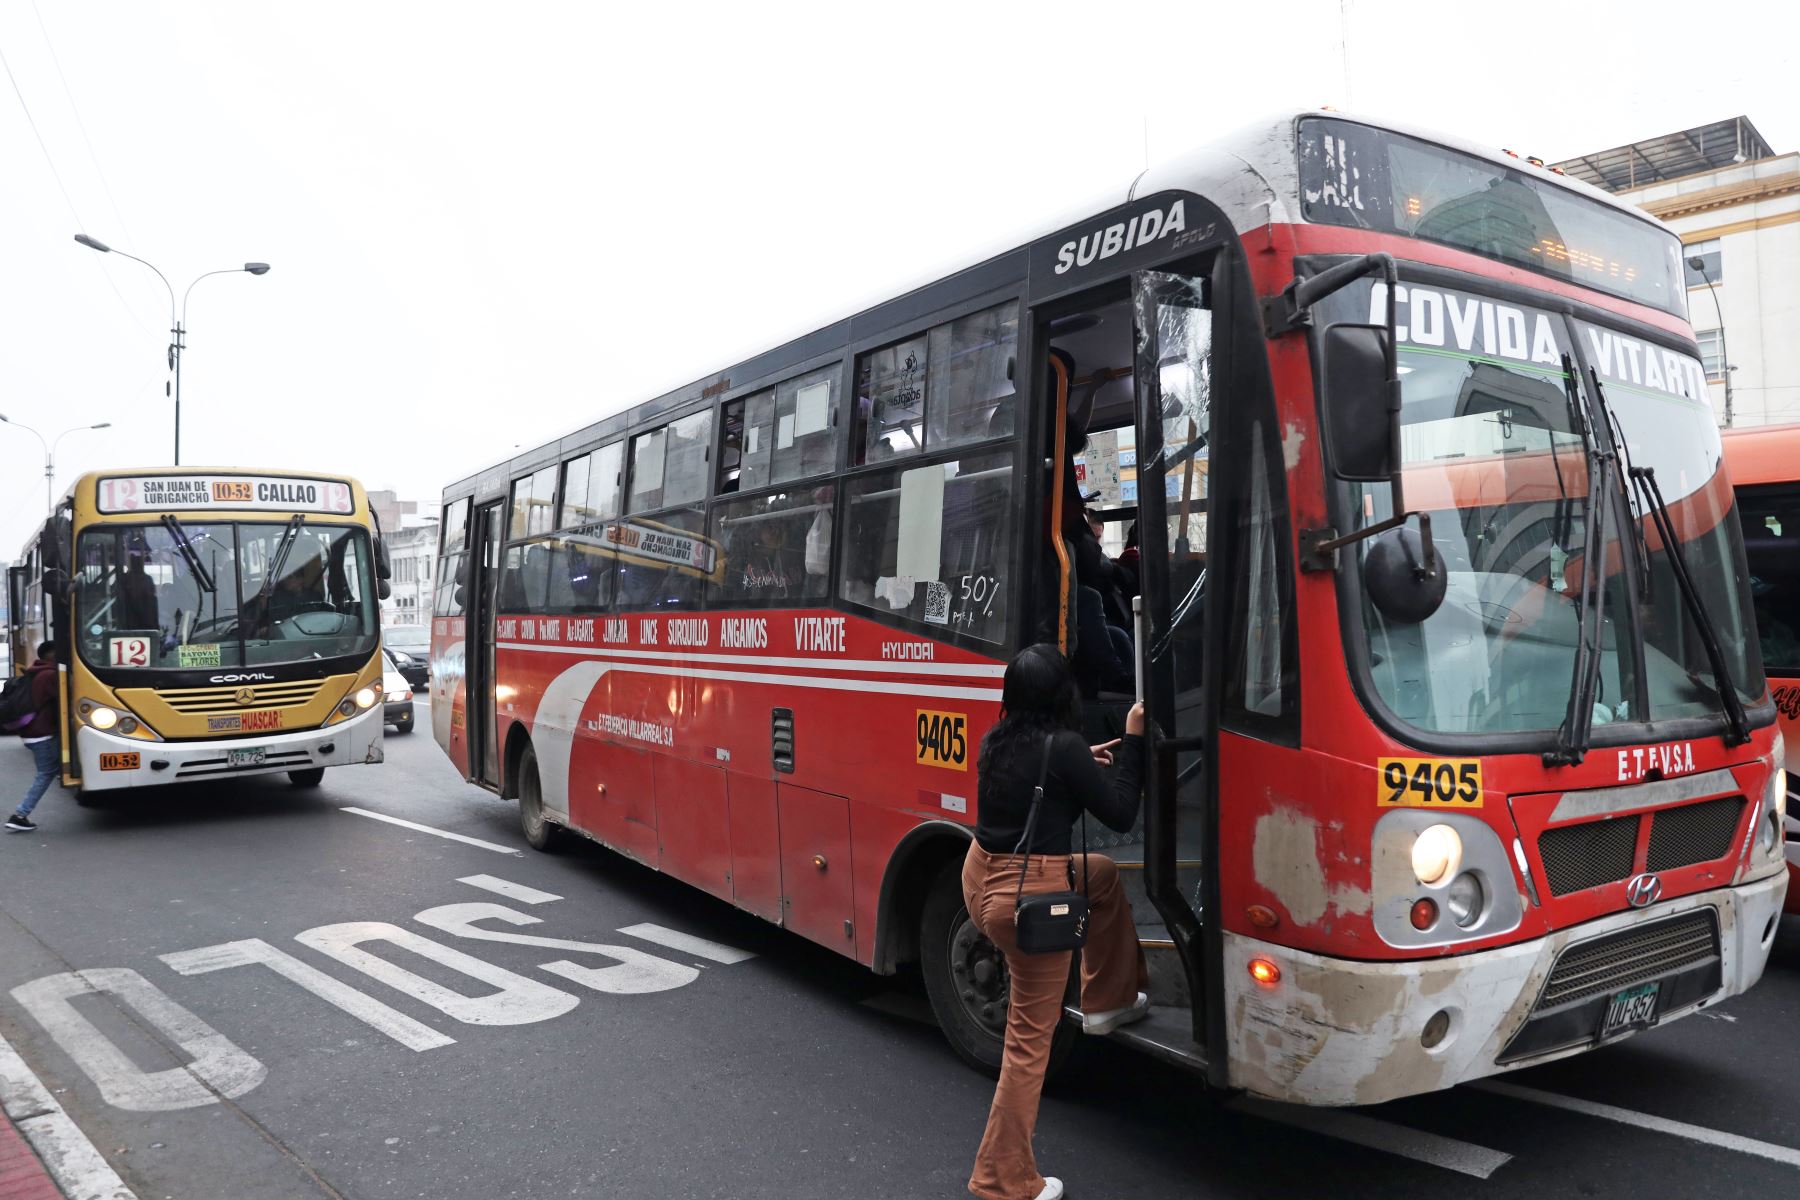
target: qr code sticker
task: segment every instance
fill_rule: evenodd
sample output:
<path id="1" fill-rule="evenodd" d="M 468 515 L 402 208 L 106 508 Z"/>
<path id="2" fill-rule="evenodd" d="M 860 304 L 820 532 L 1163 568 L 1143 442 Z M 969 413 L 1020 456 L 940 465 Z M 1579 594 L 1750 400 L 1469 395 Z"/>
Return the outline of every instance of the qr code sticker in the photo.
<path id="1" fill-rule="evenodd" d="M 942 581 L 927 581 L 925 599 L 924 622 L 940 624 L 948 624 L 951 593 L 950 587 Z"/>

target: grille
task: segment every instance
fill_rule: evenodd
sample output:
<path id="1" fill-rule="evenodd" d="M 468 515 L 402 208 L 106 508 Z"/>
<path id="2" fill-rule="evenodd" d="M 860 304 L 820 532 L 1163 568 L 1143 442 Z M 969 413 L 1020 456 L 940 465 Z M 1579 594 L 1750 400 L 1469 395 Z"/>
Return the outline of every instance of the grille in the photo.
<path id="1" fill-rule="evenodd" d="M 1568 946 L 1559 956 L 1537 1007 L 1541 1011 L 1616 990 L 1700 963 L 1719 953 L 1715 912 L 1708 906 L 1667 921 Z"/>
<path id="2" fill-rule="evenodd" d="M 249 708 L 278 708 L 302 705 L 312 701 L 323 686 L 322 681 L 298 681 L 300 682 L 264 684 L 251 687 L 228 686 L 191 689 L 158 689 L 155 695 L 175 712 L 187 715 L 236 712 Z M 239 703 L 238 696 L 239 691 L 249 691 L 254 697 L 249 704 Z"/>
<path id="3" fill-rule="evenodd" d="M 1632 876 L 1640 817 L 1631 817 L 1551 828 L 1539 835 L 1538 846 L 1552 894 L 1558 896 L 1627 879 Z"/>
<path id="4" fill-rule="evenodd" d="M 1647 870 L 1654 872 L 1692 865 L 1723 857 L 1730 850 L 1746 802 L 1743 796 L 1729 796 L 1656 812 L 1653 816 L 1647 856 Z"/>

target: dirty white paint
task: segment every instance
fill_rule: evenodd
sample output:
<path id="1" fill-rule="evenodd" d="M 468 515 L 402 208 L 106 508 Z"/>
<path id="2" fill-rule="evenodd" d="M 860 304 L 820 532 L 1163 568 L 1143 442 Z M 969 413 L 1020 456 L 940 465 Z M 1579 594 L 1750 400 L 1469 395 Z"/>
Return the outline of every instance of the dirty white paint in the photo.
<path id="1" fill-rule="evenodd" d="M 464 1023 L 476 1025 L 522 1025 L 551 1019 L 572 1010 L 579 1002 L 578 997 L 488 963 L 397 926 L 382 922 L 348 922 L 312 928 L 295 936 L 297 940 Z M 362 949 L 361 944 L 378 941 L 403 949 L 498 989 L 489 995 L 473 997 L 463 995 Z"/>
<path id="2" fill-rule="evenodd" d="M 453 1044 L 455 1040 L 328 975 L 260 939 L 250 939 L 160 956 L 164 962 L 181 975 L 193 976 L 234 967 L 260 964 L 409 1049 L 421 1051 Z"/>
<path id="3" fill-rule="evenodd" d="M 109 1105 L 135 1112 L 171 1111 L 208 1105 L 249 1092 L 266 1078 L 266 1067 L 132 969 L 102 968 L 47 976 L 12 989 L 12 994 L 91 1080 Z M 159 1035 L 189 1056 L 189 1064 L 147 1073 L 70 1002 L 78 996 L 104 993 L 133 1011 Z"/>
<path id="4" fill-rule="evenodd" d="M 67 1200 L 137 1200 L 135 1196 L 9 1043 L 0 1037 L 0 1106 L 33 1148 Z"/>
<path id="5" fill-rule="evenodd" d="M 542 924 L 539 918 L 497 904 L 476 902 L 441 906 L 418 913 L 413 919 L 422 924 L 459 937 L 576 952 L 614 959 L 614 965 L 598 968 L 586 967 L 564 960 L 543 964 L 543 969 L 606 994 L 646 994 L 679 988 L 698 979 L 699 970 L 626 947 L 486 929 L 476 923 L 489 919 L 515 926 Z"/>
<path id="6" fill-rule="evenodd" d="M 1298 467 L 1306 439 L 1304 428 L 1297 422 L 1290 422 L 1285 428 L 1282 441 L 1282 449 L 1285 469 L 1290 473 Z"/>
<path id="7" fill-rule="evenodd" d="M 458 878 L 459 882 L 498 894 L 523 903 L 540 904 L 560 900 L 560 896 L 485 874 Z"/>
<path id="8" fill-rule="evenodd" d="M 1253 846 L 1253 870 L 1256 881 L 1269 890 L 1285 908 L 1293 922 L 1303 926 L 1315 924 L 1326 913 L 1328 897 L 1324 868 L 1320 858 L 1317 821 L 1303 811 L 1286 808 L 1278 808 L 1259 817 L 1255 826 Z"/>
<path id="9" fill-rule="evenodd" d="M 742 962 L 755 957 L 753 953 L 650 923 L 643 923 L 620 929 L 619 932 L 711 961 L 727 965 Z"/>

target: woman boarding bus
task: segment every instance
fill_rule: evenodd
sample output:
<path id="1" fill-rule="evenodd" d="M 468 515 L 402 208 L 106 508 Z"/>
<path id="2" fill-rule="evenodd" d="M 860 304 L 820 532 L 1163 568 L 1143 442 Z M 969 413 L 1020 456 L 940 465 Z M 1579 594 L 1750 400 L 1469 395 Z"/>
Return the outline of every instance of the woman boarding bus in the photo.
<path id="1" fill-rule="evenodd" d="M 80 477 L 25 551 L 38 574 L 25 591 L 43 596 L 62 673 L 63 784 L 84 793 L 183 781 L 285 772 L 297 786 L 317 786 L 328 766 L 382 761 L 382 661 L 379 650 L 377 598 L 386 588 L 385 558 L 362 487 L 352 479 L 305 473 L 232 469 L 158 468 L 95 472 Z"/>
<path id="2" fill-rule="evenodd" d="M 971 752 L 998 717 L 1002 665 L 1023 646 L 1048 640 L 1081 664 L 1083 639 L 1125 637 L 1148 715 L 1146 804 L 1139 828 L 1090 841 L 1120 865 L 1149 962 L 1151 1015 L 1113 1034 L 1229 1087 L 1308 1104 L 1374 1103 L 1576 1053 L 1739 994 L 1761 977 L 1786 886 L 1780 844 L 1784 749 L 1759 660 L 1737 524 L 1686 308 L 1678 238 L 1647 215 L 1516 155 L 1333 114 L 1290 112 L 1119 186 L 1088 218 L 510 459 L 446 489 L 432 679 L 434 728 L 465 776 L 519 802 L 529 842 L 579 832 L 884 972 L 916 960 L 952 1046 L 995 1070 L 1008 1008 L 1005 962 L 965 912 L 958 879 L 974 820 Z M 1077 506 L 1086 503 L 1112 534 L 1137 521 L 1141 594 L 1135 632 L 1105 623 L 1105 572 Z M 1133 695 L 1098 674 L 1082 679 L 1092 743 L 1115 735 Z"/>

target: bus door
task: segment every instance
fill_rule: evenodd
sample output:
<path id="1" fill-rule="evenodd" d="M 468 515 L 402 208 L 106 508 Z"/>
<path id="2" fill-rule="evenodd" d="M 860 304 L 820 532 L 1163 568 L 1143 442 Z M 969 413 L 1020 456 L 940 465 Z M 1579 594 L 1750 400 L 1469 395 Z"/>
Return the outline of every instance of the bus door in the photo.
<path id="1" fill-rule="evenodd" d="M 1141 585 L 1137 672 L 1148 719 L 1149 739 L 1144 820 L 1145 892 L 1161 917 L 1185 973 L 1192 1009 L 1194 1050 L 1223 1083 L 1222 1043 L 1210 1033 L 1221 1008 L 1216 953 L 1209 953 L 1209 897 L 1216 896 L 1215 755 L 1216 640 L 1209 638 L 1209 555 L 1220 529 L 1211 520 L 1216 438 L 1213 397 L 1222 392 L 1211 278 L 1146 271 L 1133 275 L 1136 482 Z"/>
<path id="2" fill-rule="evenodd" d="M 466 706 L 469 776 L 475 782 L 496 786 L 500 784 L 499 756 L 494 698 L 495 676 L 494 664 L 495 610 L 504 534 L 503 503 L 497 501 L 476 507 L 471 524 L 469 607 L 465 622 Z"/>
<path id="3" fill-rule="evenodd" d="M 26 613 L 26 584 L 29 568 L 25 566 L 13 566 L 7 570 L 7 622 L 10 669 L 13 674 L 21 673 L 29 665 L 32 656 L 22 647 L 28 625 Z"/>

